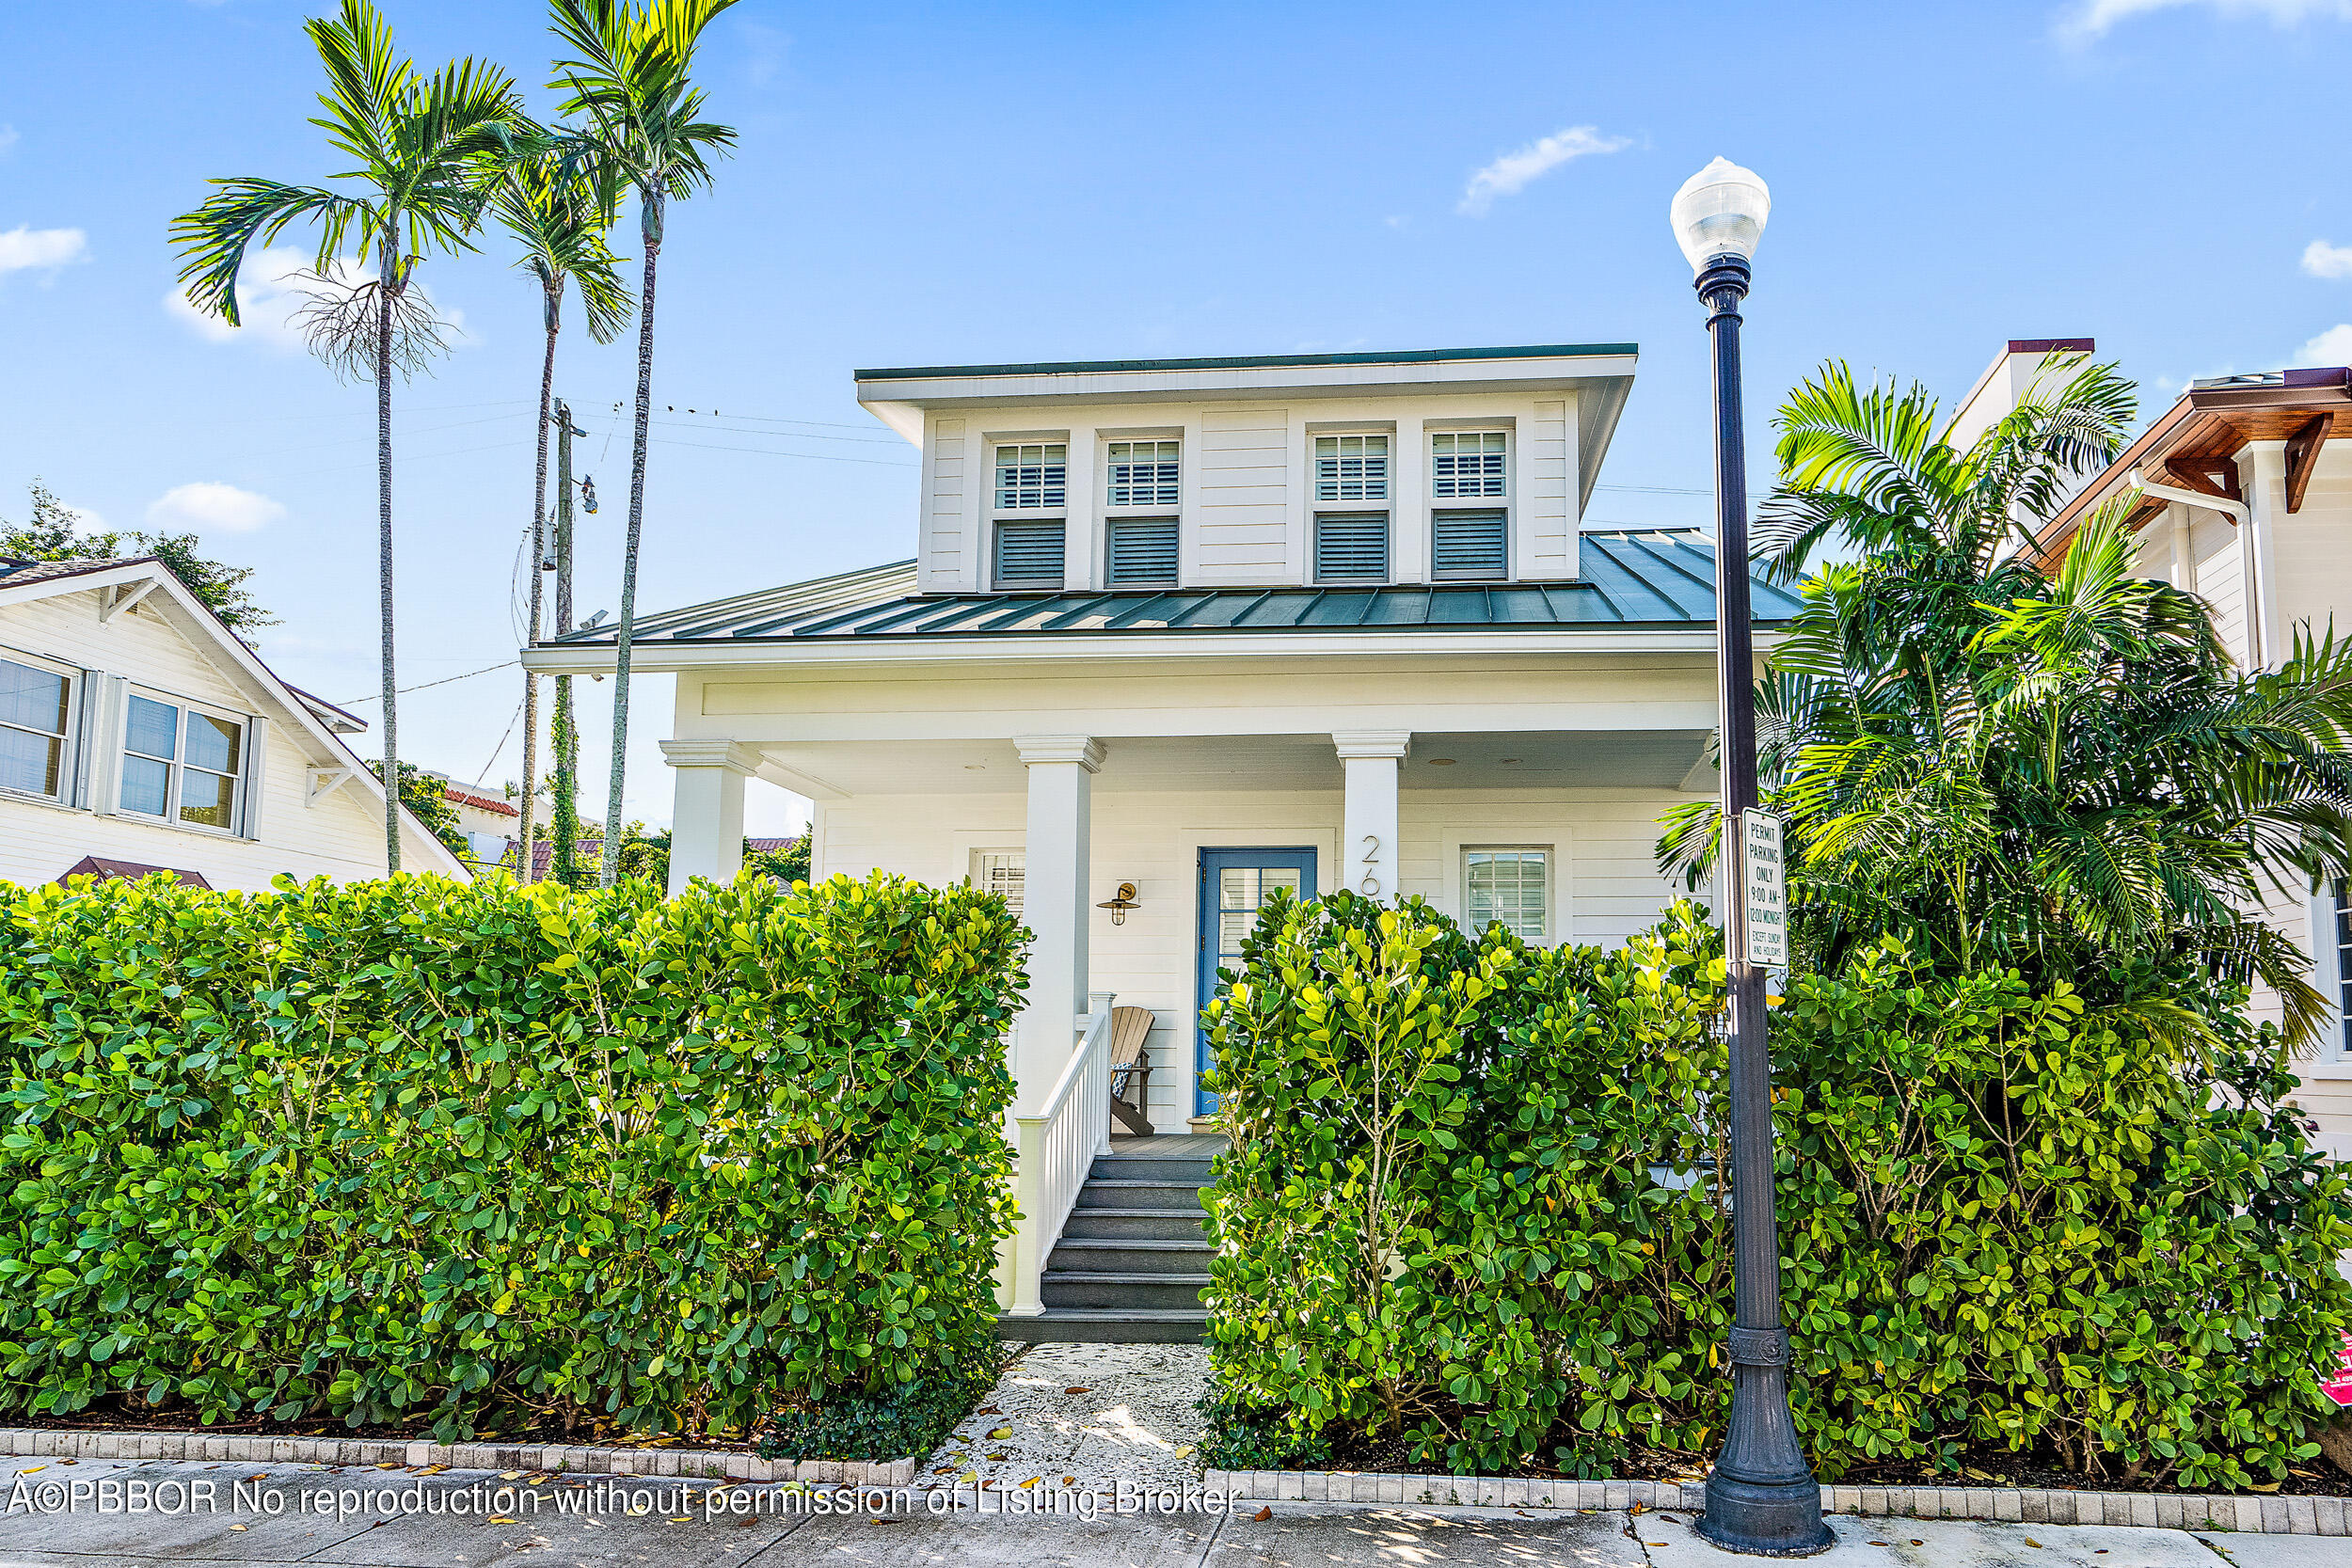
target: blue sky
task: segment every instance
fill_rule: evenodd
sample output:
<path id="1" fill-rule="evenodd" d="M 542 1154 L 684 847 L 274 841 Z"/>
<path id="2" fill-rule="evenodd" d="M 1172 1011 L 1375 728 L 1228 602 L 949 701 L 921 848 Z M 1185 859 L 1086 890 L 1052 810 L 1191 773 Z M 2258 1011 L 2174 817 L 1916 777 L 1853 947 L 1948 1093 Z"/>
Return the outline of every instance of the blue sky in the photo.
<path id="1" fill-rule="evenodd" d="M 713 114 L 742 132 L 714 190 L 675 210 L 664 252 L 643 608 L 659 609 L 911 554 L 914 457 L 855 407 L 849 372 L 863 365 L 1636 340 L 1644 363 L 1591 522 L 1704 523 L 1708 426 L 1703 331 L 1663 213 L 1678 182 L 1718 152 L 1762 172 L 1776 200 L 1747 317 L 1752 426 L 1781 389 L 1832 356 L 1959 395 L 2006 337 L 2089 334 L 2145 384 L 2152 411 L 2198 374 L 2352 359 L 2352 211 L 2328 124 L 2352 56 L 2352 5 L 2341 0 L 2040 0 L 1966 5 L 1169 5 L 816 6 L 746 0 L 719 23 L 701 65 Z M 6 8 L 0 29 L 0 516 L 21 521 L 32 476 L 109 525 L 195 527 L 283 619 L 261 647 L 285 677 L 333 700 L 375 690 L 372 405 L 265 325 L 229 336 L 175 310 L 167 224 L 221 174 L 315 181 L 334 166 L 309 115 L 318 71 L 291 0 L 88 0 Z M 399 389 L 402 684 L 442 680 L 512 657 L 516 547 L 529 518 L 537 299 L 494 234 L 477 256 L 428 262 L 421 276 L 466 334 L 436 374 Z M 595 349 L 573 323 L 559 379 L 592 432 L 580 454 L 610 503 L 581 532 L 580 609 L 613 608 L 627 467 L 628 345 Z M 519 676 L 511 670 L 418 690 L 401 705 L 409 756 L 464 778 L 515 776 Z M 425 64 L 468 52 L 505 62 L 544 107 L 548 42 L 527 1 L 388 0 L 404 49 Z M 668 682 L 649 681 L 636 706 L 629 810 L 666 822 Z M 763 787 L 754 831 L 782 832 L 797 808 Z M 589 687 L 585 756 L 602 756 L 601 687 Z"/>

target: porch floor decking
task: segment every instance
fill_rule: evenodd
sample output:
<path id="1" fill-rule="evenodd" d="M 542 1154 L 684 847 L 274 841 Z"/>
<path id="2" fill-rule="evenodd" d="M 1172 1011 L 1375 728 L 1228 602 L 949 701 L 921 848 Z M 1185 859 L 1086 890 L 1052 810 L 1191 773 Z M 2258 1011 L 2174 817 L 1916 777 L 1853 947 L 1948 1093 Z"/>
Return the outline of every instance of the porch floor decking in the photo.
<path id="1" fill-rule="evenodd" d="M 1155 1134 L 1148 1137 L 1114 1134 L 1110 1140 L 1110 1152 L 1113 1157 L 1206 1160 L 1224 1152 L 1231 1141 L 1219 1134 Z"/>

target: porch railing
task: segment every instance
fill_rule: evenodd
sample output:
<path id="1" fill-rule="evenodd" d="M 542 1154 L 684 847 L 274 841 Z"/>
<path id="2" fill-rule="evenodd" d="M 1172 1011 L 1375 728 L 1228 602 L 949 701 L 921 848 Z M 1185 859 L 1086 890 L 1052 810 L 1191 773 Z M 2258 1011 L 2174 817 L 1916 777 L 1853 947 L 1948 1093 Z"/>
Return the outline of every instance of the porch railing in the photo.
<path id="1" fill-rule="evenodd" d="M 1096 1157 L 1108 1151 L 1113 992 L 1092 992 L 1089 1012 L 1077 1019 L 1078 1038 L 1070 1059 L 1036 1114 L 1012 1117 L 1016 1153 L 1015 1194 L 1022 1218 L 1001 1255 L 1009 1273 L 1009 1315 L 1034 1316 L 1043 1312 L 1041 1283 L 1045 1259 L 1057 1240 Z"/>

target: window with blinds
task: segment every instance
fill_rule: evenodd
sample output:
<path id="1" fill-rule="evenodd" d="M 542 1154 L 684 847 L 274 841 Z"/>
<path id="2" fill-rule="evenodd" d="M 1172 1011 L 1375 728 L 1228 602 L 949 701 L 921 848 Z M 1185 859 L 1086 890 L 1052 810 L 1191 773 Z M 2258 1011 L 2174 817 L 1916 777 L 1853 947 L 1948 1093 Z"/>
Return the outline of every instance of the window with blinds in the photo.
<path id="1" fill-rule="evenodd" d="M 997 510 L 1060 509 L 1066 505 L 1067 447 L 1063 442 L 996 446 L 996 483 L 994 505 Z"/>
<path id="2" fill-rule="evenodd" d="M 1025 859 L 1024 850 L 975 850 L 972 857 L 971 883 L 978 891 L 1002 896 L 1007 902 L 1010 914 L 1017 918 L 1023 911 Z"/>
<path id="3" fill-rule="evenodd" d="M 1178 576 L 1179 520 L 1173 517 L 1115 519 L 1106 528 L 1109 586 L 1122 588 L 1175 585 Z"/>
<path id="4" fill-rule="evenodd" d="M 1178 505 L 1180 441 L 1170 439 L 1152 441 L 1116 441 L 1108 443 L 1106 503 L 1110 507 Z"/>
<path id="5" fill-rule="evenodd" d="M 1491 924 L 1500 923 L 1525 941 L 1538 942 L 1548 941 L 1549 848 L 1540 847 L 1501 847 L 1464 849 L 1462 872 L 1464 925 L 1473 931 L 1482 931 Z"/>
<path id="6" fill-rule="evenodd" d="M 1317 436 L 1316 441 L 1316 499 L 1323 501 L 1366 501 L 1389 499 L 1390 437 L 1384 435 Z"/>
<path id="7" fill-rule="evenodd" d="M 2339 1018 L 2339 1044 L 2347 1054 L 2352 1054 L 2352 890 L 2344 879 L 2333 881 L 2331 901 L 2334 925 L 2333 933 L 2315 933 L 2317 940 L 2326 942 L 2335 949 L 2337 965 L 2335 989 Z"/>
<path id="8" fill-rule="evenodd" d="M 1432 515 L 1432 578 L 1441 580 L 1499 579 L 1507 576 L 1506 515 L 1502 510 L 1437 512 Z"/>
<path id="9" fill-rule="evenodd" d="M 1064 571 L 1064 523 L 1055 521 L 998 524 L 994 538 L 994 582 L 999 588 L 1059 586 Z"/>
<path id="10" fill-rule="evenodd" d="M 1434 499 L 1500 498 L 1505 495 L 1506 461 L 1506 434 L 1496 432 L 1442 433 L 1432 435 L 1431 479 Z"/>
<path id="11" fill-rule="evenodd" d="M 1386 513 L 1319 515 L 1315 520 L 1314 546 L 1314 574 L 1316 582 L 1385 582 L 1389 576 L 1389 526 Z"/>

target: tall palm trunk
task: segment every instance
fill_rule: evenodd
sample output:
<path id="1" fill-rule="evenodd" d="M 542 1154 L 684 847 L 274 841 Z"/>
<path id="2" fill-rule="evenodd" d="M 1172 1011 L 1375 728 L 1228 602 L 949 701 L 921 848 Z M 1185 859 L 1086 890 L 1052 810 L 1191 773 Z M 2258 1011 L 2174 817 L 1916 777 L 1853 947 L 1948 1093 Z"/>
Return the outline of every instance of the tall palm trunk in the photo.
<path id="1" fill-rule="evenodd" d="M 380 655 L 388 874 L 396 875 L 402 870 L 400 772 L 396 709 L 392 496 L 391 388 L 393 328 L 393 290 L 400 278 L 396 236 L 388 232 L 381 255 L 377 319 L 376 385 L 377 394 L 379 493 Z"/>
<path id="2" fill-rule="evenodd" d="M 538 413 L 533 521 L 531 536 L 530 586 L 526 642 L 536 643 L 543 625 L 544 574 L 542 569 L 548 541 L 546 499 L 553 372 L 560 323 L 561 279 L 546 292 L 545 309 L 546 341 Z M 537 689 L 535 673 L 524 671 L 523 744 L 517 879 L 527 884 L 533 879 L 532 836 L 537 744 Z"/>
<path id="3" fill-rule="evenodd" d="M 644 492 L 647 457 L 657 272 L 662 223 L 662 194 L 658 186 L 640 189 L 644 258 L 631 481 L 617 638 L 612 760 L 602 853 L 601 882 L 608 887 L 617 882 L 628 736 L 634 597 L 642 533 Z"/>

